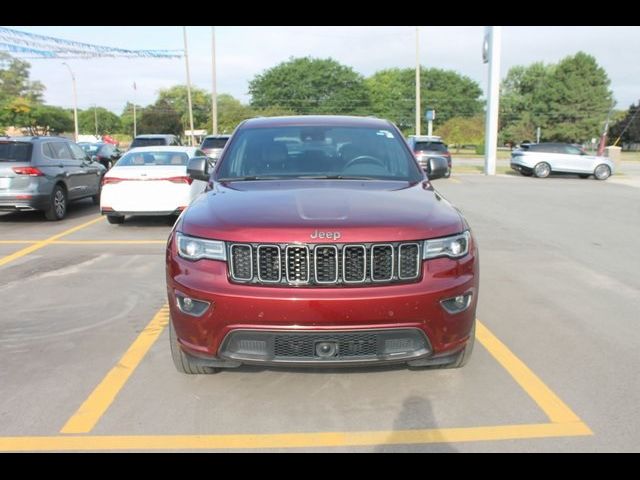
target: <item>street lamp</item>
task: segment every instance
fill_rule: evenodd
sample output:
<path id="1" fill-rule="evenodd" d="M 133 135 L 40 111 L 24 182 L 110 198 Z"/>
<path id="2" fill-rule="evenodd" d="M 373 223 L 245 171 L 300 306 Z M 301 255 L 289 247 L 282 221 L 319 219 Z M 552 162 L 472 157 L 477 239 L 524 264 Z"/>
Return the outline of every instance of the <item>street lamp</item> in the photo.
<path id="1" fill-rule="evenodd" d="M 75 132 L 74 141 L 77 142 L 79 133 L 78 128 L 77 100 L 77 96 L 76 81 L 75 76 L 69 65 L 65 62 L 61 63 L 66 66 L 71 74 L 73 91 L 74 103 L 74 124 Z"/>

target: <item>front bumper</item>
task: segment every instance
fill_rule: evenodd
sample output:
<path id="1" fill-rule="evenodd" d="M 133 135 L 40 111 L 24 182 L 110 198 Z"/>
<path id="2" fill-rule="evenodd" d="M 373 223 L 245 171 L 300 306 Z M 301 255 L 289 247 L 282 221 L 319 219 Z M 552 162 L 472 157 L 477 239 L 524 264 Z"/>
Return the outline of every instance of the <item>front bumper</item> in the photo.
<path id="1" fill-rule="evenodd" d="M 469 255 L 457 260 L 442 258 L 424 261 L 421 279 L 414 283 L 326 288 L 280 286 L 276 287 L 235 284 L 228 281 L 227 264 L 221 261 L 203 260 L 192 262 L 178 257 L 172 235 L 167 247 L 167 287 L 171 317 L 181 348 L 187 353 L 204 361 L 225 362 L 236 366 L 241 363 L 266 363 L 295 365 L 360 364 L 408 362 L 423 359 L 447 358 L 459 352 L 467 343 L 474 323 L 478 294 L 478 254 L 473 240 Z M 178 308 L 176 294 L 211 303 L 203 316 L 195 317 L 184 313 Z M 440 304 L 441 300 L 466 293 L 472 293 L 472 300 L 467 310 L 451 315 Z M 329 357 L 320 357 L 315 350 L 318 342 L 333 342 L 339 353 Z M 276 350 L 276 340 L 288 344 L 291 354 L 283 355 Z"/>

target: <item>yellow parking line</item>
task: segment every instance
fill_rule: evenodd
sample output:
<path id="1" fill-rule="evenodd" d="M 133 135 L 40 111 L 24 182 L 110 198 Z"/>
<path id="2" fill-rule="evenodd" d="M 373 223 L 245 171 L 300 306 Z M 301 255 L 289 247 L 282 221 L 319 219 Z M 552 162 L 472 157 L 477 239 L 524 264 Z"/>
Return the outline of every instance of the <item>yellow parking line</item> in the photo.
<path id="1" fill-rule="evenodd" d="M 104 217 L 101 216 L 90 221 L 64 231 L 41 241 L 39 241 L 12 254 L 4 257 L 0 259 L 0 267 L 5 265 L 19 258 L 23 257 L 40 249 L 48 245 L 65 236 L 69 235 L 103 220 Z"/>
<path id="2" fill-rule="evenodd" d="M 117 363 L 92 392 L 79 408 L 60 430 L 61 433 L 86 433 L 92 430 L 96 424 L 109 407 L 135 370 L 168 323 L 169 314 L 168 305 L 164 305 L 156 314 Z"/>
<path id="3" fill-rule="evenodd" d="M 64 240 L 60 241 L 56 241 L 51 243 L 58 245 L 125 245 L 132 245 L 155 244 L 165 244 L 168 242 L 165 240 Z"/>
<path id="4" fill-rule="evenodd" d="M 518 358 L 510 351 L 508 347 L 497 338 L 488 328 L 478 321 L 477 326 L 476 337 L 480 342 L 498 362 L 506 370 L 545 413 L 553 423 L 568 423 L 581 422 L 580 418 L 532 371 Z"/>
<path id="5" fill-rule="evenodd" d="M 126 450 L 150 449 L 152 450 L 243 449 L 297 448 L 342 447 L 423 444 L 488 441 L 591 435 L 590 429 L 581 423 L 575 424 L 535 424 L 458 428 L 427 429 L 417 430 L 340 432 L 271 434 L 176 435 L 110 436 L 0 437 L 0 452 L 49 451 Z"/>

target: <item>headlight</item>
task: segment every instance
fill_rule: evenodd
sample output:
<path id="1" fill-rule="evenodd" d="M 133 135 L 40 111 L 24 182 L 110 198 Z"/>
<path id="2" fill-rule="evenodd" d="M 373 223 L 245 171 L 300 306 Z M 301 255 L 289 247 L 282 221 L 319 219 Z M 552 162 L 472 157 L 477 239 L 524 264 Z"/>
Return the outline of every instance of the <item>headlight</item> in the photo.
<path id="1" fill-rule="evenodd" d="M 445 256 L 452 258 L 459 258 L 464 256 L 469 253 L 470 235 L 469 231 L 464 232 L 453 236 L 436 239 L 427 240 L 424 242 L 423 255 L 423 259 L 428 259 Z"/>
<path id="2" fill-rule="evenodd" d="M 180 256 L 186 259 L 193 260 L 198 260 L 203 258 L 217 260 L 226 260 L 226 250 L 224 242 L 220 241 L 206 240 L 198 238 L 187 236 L 180 233 L 176 233 L 177 245 L 177 249 Z"/>

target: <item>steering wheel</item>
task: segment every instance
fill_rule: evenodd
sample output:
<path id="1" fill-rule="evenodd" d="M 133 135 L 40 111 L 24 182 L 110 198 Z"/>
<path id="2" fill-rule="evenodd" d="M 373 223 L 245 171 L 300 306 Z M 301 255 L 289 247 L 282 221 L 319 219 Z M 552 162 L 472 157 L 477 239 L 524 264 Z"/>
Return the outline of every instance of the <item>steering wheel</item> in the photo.
<path id="1" fill-rule="evenodd" d="M 344 170 L 356 164 L 362 164 L 360 163 L 369 164 L 375 164 L 381 167 L 386 168 L 386 166 L 383 161 L 378 158 L 368 155 L 362 155 L 355 157 L 346 163 L 342 170 Z"/>

